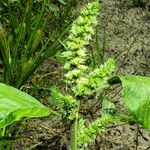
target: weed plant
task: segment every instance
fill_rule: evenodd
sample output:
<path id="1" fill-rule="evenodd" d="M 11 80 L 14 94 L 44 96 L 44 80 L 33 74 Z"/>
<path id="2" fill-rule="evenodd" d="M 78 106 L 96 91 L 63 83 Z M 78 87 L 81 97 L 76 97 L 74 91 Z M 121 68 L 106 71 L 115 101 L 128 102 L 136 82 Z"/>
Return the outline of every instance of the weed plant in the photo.
<path id="1" fill-rule="evenodd" d="M 86 149 L 89 144 L 94 141 L 97 135 L 102 132 L 113 122 L 127 122 L 134 121 L 133 117 L 122 112 L 109 100 L 105 94 L 109 86 L 118 83 L 122 83 L 124 87 L 125 102 L 127 106 L 135 118 L 142 124 L 147 128 L 149 128 L 149 124 L 147 120 L 149 110 L 147 110 L 146 114 L 146 120 L 142 119 L 138 116 L 142 116 L 144 112 L 143 107 L 139 108 L 139 105 L 134 106 L 131 104 L 135 99 L 138 94 L 137 93 L 136 83 L 140 82 L 141 86 L 147 80 L 149 84 L 149 78 L 137 77 L 112 77 L 111 79 L 112 74 L 115 70 L 115 60 L 112 58 L 110 58 L 106 61 L 105 55 L 106 51 L 106 36 L 104 31 L 104 36 L 102 50 L 100 48 L 98 42 L 98 31 L 94 29 L 97 24 L 97 18 L 99 11 L 99 5 L 98 1 L 89 3 L 85 8 L 83 8 L 78 18 L 74 21 L 70 30 L 70 33 L 66 41 L 64 41 L 63 45 L 66 51 L 61 54 L 65 58 L 64 69 L 66 71 L 64 75 L 67 89 L 70 89 L 67 94 L 60 92 L 54 85 L 51 89 L 51 96 L 49 102 L 54 105 L 60 114 L 62 114 L 63 119 L 70 120 L 71 136 L 71 142 L 70 149 L 73 150 L 82 149 Z M 83 117 L 79 112 L 81 106 L 80 104 L 83 99 L 88 99 L 89 95 L 91 97 L 97 96 L 102 92 L 102 108 L 101 112 L 100 117 L 95 120 L 86 127 Z M 91 59 L 94 59 L 95 64 L 94 68 L 88 61 L 90 56 L 88 52 L 88 46 L 91 39 L 94 34 L 96 35 L 96 51 L 97 57 Z M 150 96 L 146 95 L 146 99 L 143 99 L 144 104 L 147 98 L 148 102 L 149 97 Z M 135 91 L 131 90 L 134 86 Z M 141 93 L 144 95 L 147 93 Z M 128 94 L 133 96 L 127 96 Z M 147 104 L 147 109 L 149 106 Z M 150 84 L 147 85 L 150 86 Z"/>
<path id="2" fill-rule="evenodd" d="M 86 148 L 88 144 L 94 140 L 97 134 L 101 132 L 110 122 L 116 121 L 122 119 L 120 116 L 114 117 L 110 115 L 105 115 L 99 119 L 95 120 L 87 129 L 85 126 L 84 121 L 78 112 L 80 108 L 80 100 L 82 100 L 84 96 L 93 95 L 99 92 L 102 92 L 105 88 L 109 86 L 107 81 L 109 76 L 111 75 L 114 70 L 115 66 L 115 60 L 111 59 L 104 63 L 104 59 L 101 59 L 100 53 L 98 59 L 99 65 L 94 69 L 87 65 L 88 55 L 87 48 L 86 48 L 92 38 L 95 33 L 94 28 L 97 24 L 97 18 L 99 11 L 99 4 L 96 0 L 96 2 L 90 3 L 82 10 L 78 18 L 74 21 L 70 31 L 70 34 L 65 44 L 66 51 L 62 53 L 66 60 L 64 65 L 64 69 L 66 70 L 65 78 L 68 88 L 72 88 L 72 95 L 64 94 L 60 93 L 54 86 L 52 89 L 51 97 L 49 100 L 50 103 L 56 106 L 60 113 L 63 114 L 62 117 L 70 120 L 71 126 L 71 149 L 73 150 Z M 103 54 L 105 53 L 103 50 Z M 98 49 L 98 44 L 97 47 Z"/>

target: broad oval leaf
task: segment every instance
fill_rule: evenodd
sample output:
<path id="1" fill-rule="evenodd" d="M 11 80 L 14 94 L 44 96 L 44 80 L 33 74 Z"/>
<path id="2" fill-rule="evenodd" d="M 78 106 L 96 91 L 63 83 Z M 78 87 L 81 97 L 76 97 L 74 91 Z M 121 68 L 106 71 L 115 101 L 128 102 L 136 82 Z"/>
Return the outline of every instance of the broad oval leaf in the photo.
<path id="1" fill-rule="evenodd" d="M 24 117 L 30 118 L 33 117 L 38 117 L 47 116 L 51 114 L 51 110 L 43 105 L 41 103 L 31 96 L 15 88 L 2 83 L 0 83 L 0 128 L 3 128 L 9 125 L 15 121 L 17 121 Z"/>
<path id="2" fill-rule="evenodd" d="M 119 76 L 120 79 L 122 83 L 123 87 L 123 95 L 125 103 L 127 106 L 132 115 L 134 116 L 137 121 L 150 131 L 150 79 L 149 77 L 137 76 Z"/>

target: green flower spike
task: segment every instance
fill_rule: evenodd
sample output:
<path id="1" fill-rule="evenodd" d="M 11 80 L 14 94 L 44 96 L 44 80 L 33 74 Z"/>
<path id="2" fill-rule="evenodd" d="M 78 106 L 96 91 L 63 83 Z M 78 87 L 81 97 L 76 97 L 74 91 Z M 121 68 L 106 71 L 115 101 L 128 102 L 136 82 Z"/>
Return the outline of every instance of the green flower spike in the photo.
<path id="1" fill-rule="evenodd" d="M 85 62 L 87 58 L 87 51 L 85 47 L 87 44 L 88 46 L 90 39 L 91 41 L 92 36 L 94 33 L 94 28 L 97 24 L 97 18 L 99 10 L 99 2 L 97 1 L 95 2 L 89 3 L 81 12 L 78 18 L 74 21 L 70 31 L 70 34 L 66 43 L 66 47 L 67 51 L 63 53 L 67 60 L 64 66 L 64 69 L 68 71 L 66 75 L 65 75 L 67 83 L 76 83 L 76 82 L 83 74 L 89 70 L 89 67 L 85 65 Z"/>

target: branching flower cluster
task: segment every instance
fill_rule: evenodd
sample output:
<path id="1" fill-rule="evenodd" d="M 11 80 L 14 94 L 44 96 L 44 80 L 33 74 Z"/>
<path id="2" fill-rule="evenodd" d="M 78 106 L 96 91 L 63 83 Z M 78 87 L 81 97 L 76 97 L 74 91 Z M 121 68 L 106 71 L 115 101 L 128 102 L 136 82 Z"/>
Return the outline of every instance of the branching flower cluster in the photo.
<path id="1" fill-rule="evenodd" d="M 66 50 L 63 55 L 66 59 L 64 66 L 64 68 L 66 71 L 65 77 L 66 81 L 71 87 L 74 95 L 73 96 L 67 95 L 62 94 L 54 88 L 52 90 L 51 104 L 54 99 L 55 107 L 59 108 L 60 112 L 64 114 L 67 118 L 71 120 L 75 120 L 78 113 L 79 104 L 77 100 L 77 96 L 84 96 L 93 94 L 93 93 L 101 90 L 108 86 L 107 80 L 114 70 L 115 63 L 114 59 L 110 59 L 106 62 L 100 66 L 98 68 L 94 69 L 90 67 L 86 64 L 88 57 L 87 45 L 88 45 L 91 39 L 94 34 L 94 28 L 97 24 L 97 18 L 99 10 L 99 2 L 95 1 L 88 4 L 81 12 L 78 18 L 74 22 L 71 28 L 69 36 L 65 44 Z M 79 149 L 84 147 L 96 138 L 97 134 L 103 130 L 103 128 L 107 126 L 110 121 L 111 117 L 106 115 L 102 118 L 95 120 L 90 126 L 86 128 L 84 124 L 84 120 L 80 119 L 78 122 L 78 130 L 77 134 L 78 138 L 78 145 Z"/>
<path id="2" fill-rule="evenodd" d="M 68 71 L 65 75 L 66 79 L 67 82 L 72 84 L 74 86 L 73 88 L 73 92 L 74 92 L 76 96 L 90 95 L 99 90 L 103 89 L 108 86 L 107 81 L 108 78 L 114 70 L 114 68 L 115 64 L 113 59 L 109 59 L 105 64 L 94 70 L 87 65 L 86 66 L 86 61 L 88 57 L 87 54 L 87 50 L 86 45 L 88 45 L 91 38 L 94 33 L 94 28 L 97 24 L 97 18 L 99 10 L 99 4 L 96 0 L 96 2 L 90 3 L 82 10 L 79 16 L 74 22 L 70 31 L 70 34 L 66 43 L 66 47 L 67 51 L 63 52 L 63 56 L 64 55 L 66 59 L 66 64 L 65 62 L 64 69 Z"/>
<path id="3" fill-rule="evenodd" d="M 100 91 L 108 86 L 107 80 L 108 78 L 114 70 L 115 64 L 114 59 L 110 59 L 103 65 L 102 65 L 98 68 L 93 70 L 93 72 L 89 73 L 90 74 L 85 77 L 79 77 L 77 81 L 77 85 L 73 88 L 73 90 L 76 94 L 77 95 L 81 96 L 86 95 L 90 95 L 97 91 Z"/>

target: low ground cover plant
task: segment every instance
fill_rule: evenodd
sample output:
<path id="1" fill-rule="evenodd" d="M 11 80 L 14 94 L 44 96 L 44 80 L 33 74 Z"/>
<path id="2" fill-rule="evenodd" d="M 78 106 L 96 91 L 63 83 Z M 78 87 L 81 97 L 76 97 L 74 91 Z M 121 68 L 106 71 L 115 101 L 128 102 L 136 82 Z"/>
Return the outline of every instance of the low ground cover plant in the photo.
<path id="1" fill-rule="evenodd" d="M 102 133 L 111 123 L 116 122 L 128 122 L 134 121 L 140 124 L 144 127 L 150 131 L 150 78 L 141 76 L 114 76 L 113 73 L 115 69 L 115 60 L 112 58 L 110 58 L 106 61 L 100 61 L 94 67 L 89 63 L 90 57 L 88 50 L 88 45 L 92 37 L 96 33 L 94 28 L 97 24 L 97 18 L 99 11 L 99 3 L 97 0 L 86 5 L 81 11 L 78 18 L 74 21 L 71 27 L 68 38 L 61 42 L 65 49 L 61 54 L 62 58 L 61 60 L 66 60 L 63 62 L 64 74 L 64 80 L 66 84 L 66 90 L 62 91 L 54 84 L 51 88 L 51 96 L 49 99 L 49 103 L 56 107 L 54 112 L 51 109 L 44 106 L 34 98 L 12 87 L 6 85 L 2 83 L 0 85 L 0 117 L 1 139 L 0 143 L 2 148 L 6 147 L 5 134 L 5 130 L 8 126 L 24 117 L 39 117 L 46 116 L 53 114 L 61 116 L 67 123 L 70 128 L 71 135 L 70 140 L 70 150 L 85 149 L 92 142 L 96 139 L 97 135 Z M 80 113 L 81 105 L 82 100 L 92 96 L 97 96 L 102 92 L 102 108 L 101 113 L 98 118 L 87 125 L 83 117 Z M 114 84 L 122 84 L 123 90 L 122 90 L 124 101 L 130 113 L 128 114 L 121 112 L 113 102 L 107 98 L 105 91 Z M 8 136 L 11 137 L 11 132 Z M 8 144 L 11 141 L 7 141 Z M 9 145 L 8 149 L 11 149 Z"/>

